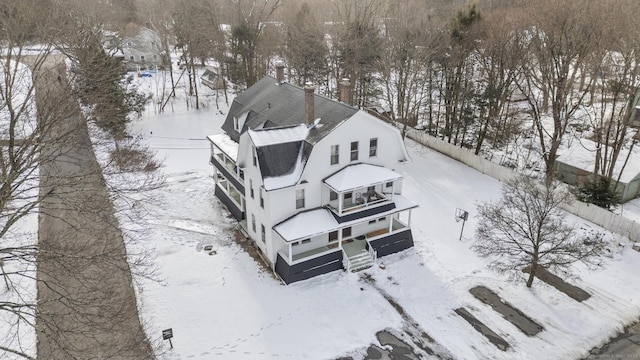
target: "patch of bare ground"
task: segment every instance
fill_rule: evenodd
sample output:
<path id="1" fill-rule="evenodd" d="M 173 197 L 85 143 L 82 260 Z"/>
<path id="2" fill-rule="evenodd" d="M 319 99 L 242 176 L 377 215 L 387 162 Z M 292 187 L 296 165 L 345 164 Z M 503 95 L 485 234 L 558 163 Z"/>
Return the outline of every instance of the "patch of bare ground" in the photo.
<path id="1" fill-rule="evenodd" d="M 438 359 L 451 359 L 453 358 L 449 351 L 436 342 L 432 337 L 428 335 L 426 331 L 420 326 L 420 324 L 407 313 L 400 303 L 399 303 L 388 293 L 378 285 L 373 277 L 366 273 L 362 273 L 361 279 L 378 291 L 396 311 L 402 318 L 404 322 L 403 331 L 408 336 L 415 347 L 424 353 Z M 388 331 L 383 331 L 388 334 Z M 395 336 L 400 341 L 399 337 Z M 389 338 L 387 335 L 385 338 Z"/>
<path id="2" fill-rule="evenodd" d="M 589 293 L 578 287 L 570 284 L 566 282 L 559 277 L 549 272 L 543 268 L 539 267 L 536 271 L 536 277 L 560 291 L 566 294 L 566 295 L 579 302 L 585 301 L 591 297 Z M 529 273 L 529 269 L 525 268 L 522 272 Z"/>
<path id="3" fill-rule="evenodd" d="M 492 309 L 502 315 L 506 320 L 510 322 L 528 336 L 534 336 L 544 329 L 543 327 L 532 320 L 527 315 L 504 300 L 491 290 L 483 286 L 476 286 L 468 291 L 483 303 L 492 307 Z"/>
<path id="4" fill-rule="evenodd" d="M 484 336 L 494 345 L 499 349 L 503 351 L 507 351 L 509 349 L 510 345 L 501 337 L 465 309 L 463 308 L 459 308 L 454 310 L 456 314 L 460 316 L 470 324 L 473 328 Z"/>
<path id="5" fill-rule="evenodd" d="M 233 238 L 236 243 L 250 256 L 251 256 L 262 271 L 277 280 L 280 280 L 274 273 L 260 250 L 251 239 L 246 236 L 239 228 L 236 228 L 232 230 L 233 232 Z"/>

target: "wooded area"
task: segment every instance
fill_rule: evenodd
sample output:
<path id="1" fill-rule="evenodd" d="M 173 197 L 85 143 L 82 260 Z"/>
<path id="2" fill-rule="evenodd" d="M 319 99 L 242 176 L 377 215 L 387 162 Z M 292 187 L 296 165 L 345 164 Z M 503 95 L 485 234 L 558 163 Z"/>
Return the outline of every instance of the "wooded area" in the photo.
<path id="1" fill-rule="evenodd" d="M 636 58 L 640 43 L 640 30 L 634 15 L 640 10 L 640 3 L 631 0 L 507 1 L 383 0 L 308 1 L 298 0 L 185 0 L 145 2 L 123 0 L 121 6 L 128 11 L 127 21 L 134 19 L 160 32 L 168 50 L 174 45 L 183 51 L 185 61 L 190 67 L 214 60 L 229 80 L 242 90 L 273 70 L 276 62 L 284 61 L 289 81 L 301 85 L 311 81 L 319 93 L 337 99 L 342 78 L 349 80 L 352 104 L 376 112 L 385 119 L 416 127 L 486 157 L 500 156 L 498 162 L 511 167 L 537 169 L 551 179 L 559 147 L 568 136 L 589 138 L 599 144 L 594 171 L 609 182 L 617 181 L 613 167 L 622 148 L 629 145 L 634 132 L 628 130 L 638 86 L 638 66 Z"/>
<path id="2" fill-rule="evenodd" d="M 386 120 L 417 129 L 512 168 L 535 170 L 552 180 L 559 148 L 570 139 L 588 138 L 597 144 L 593 171 L 605 180 L 592 186 L 609 190 L 621 170 L 614 167 L 623 149 L 632 148 L 639 137 L 631 125 L 638 99 L 639 76 L 640 27 L 636 18 L 640 8 L 638 0 L 479 0 L 473 3 L 461 0 L 63 0 L 24 1 L 0 0 L 0 33 L 1 57 L 0 109 L 2 116 L 0 163 L 3 181 L 0 197 L 0 271 L 7 292 L 16 291 L 15 301 L 0 302 L 0 312 L 12 313 L 16 328 L 34 325 L 35 300 L 20 292 L 29 293 L 13 282 L 17 277 L 32 279 L 38 248 L 32 243 L 15 242 L 14 225 L 37 208 L 49 194 L 37 194 L 38 167 L 51 160 L 39 152 L 46 142 L 64 142 L 68 135 L 51 131 L 56 121 L 63 121 L 66 108 L 53 106 L 39 110 L 39 117 L 48 120 L 34 125 L 35 83 L 29 82 L 21 90 L 15 86 L 31 74 L 18 65 L 27 63 L 36 74 L 50 53 L 62 53 L 72 61 L 70 79 L 58 79 L 74 89 L 84 105 L 92 108 L 90 119 L 112 135 L 117 145 L 126 137 L 126 125 L 133 114 L 142 110 L 146 100 L 120 86 L 122 70 L 102 48 L 105 31 L 117 31 L 133 21 L 159 33 L 166 65 L 171 62 L 170 54 L 178 53 L 188 70 L 190 92 L 197 100 L 196 68 L 214 63 L 235 92 L 245 89 L 265 75 L 274 73 L 275 63 L 284 62 L 288 81 L 302 86 L 310 81 L 319 94 L 338 99 L 342 80 L 348 79 L 351 104 L 375 113 Z M 1 350 L 28 355 L 13 342 Z M 51 105 L 65 104 L 52 93 L 44 100 Z M 157 168 L 146 156 L 141 167 Z M 28 270 L 11 265 L 26 262 Z"/>

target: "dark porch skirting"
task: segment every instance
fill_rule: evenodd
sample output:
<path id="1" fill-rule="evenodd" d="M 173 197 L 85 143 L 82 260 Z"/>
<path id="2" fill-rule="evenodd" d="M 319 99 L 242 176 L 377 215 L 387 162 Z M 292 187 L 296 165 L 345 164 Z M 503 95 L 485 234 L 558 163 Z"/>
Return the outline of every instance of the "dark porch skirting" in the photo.
<path id="1" fill-rule="evenodd" d="M 343 269 L 343 263 L 342 265 L 343 256 L 342 251 L 339 250 L 301 263 L 290 265 L 284 260 L 279 253 L 277 259 L 275 269 L 278 274 L 286 284 L 308 279 L 316 276 L 334 271 Z"/>
<path id="2" fill-rule="evenodd" d="M 377 253 L 378 258 L 391 254 L 396 253 L 414 246 L 411 230 L 412 229 L 408 228 L 406 230 L 399 232 L 391 234 L 388 236 L 373 240 L 369 242 L 374 249 Z"/>
<path id="3" fill-rule="evenodd" d="M 225 205 L 236 220 L 240 221 L 244 219 L 244 212 L 236 204 L 220 187 L 216 185 L 215 190 L 215 194 L 218 199 Z"/>

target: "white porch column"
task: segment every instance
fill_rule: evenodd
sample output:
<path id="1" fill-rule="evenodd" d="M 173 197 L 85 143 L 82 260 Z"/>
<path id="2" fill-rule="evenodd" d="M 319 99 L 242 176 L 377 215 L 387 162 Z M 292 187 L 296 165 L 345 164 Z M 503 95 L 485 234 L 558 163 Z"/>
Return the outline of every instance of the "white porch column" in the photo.
<path id="1" fill-rule="evenodd" d="M 292 262 L 292 244 L 290 241 L 288 244 L 288 259 L 290 265 Z"/>
<path id="2" fill-rule="evenodd" d="M 410 228 L 411 224 L 411 217 L 412 211 L 410 208 L 408 218 L 408 224 L 407 224 Z"/>
<path id="3" fill-rule="evenodd" d="M 343 206 L 344 201 L 343 200 L 344 194 L 342 193 L 338 193 L 338 213 L 341 217 L 342 214 Z"/>
<path id="4" fill-rule="evenodd" d="M 339 248 L 342 249 L 342 229 L 339 229 L 337 230 L 338 232 Z"/>

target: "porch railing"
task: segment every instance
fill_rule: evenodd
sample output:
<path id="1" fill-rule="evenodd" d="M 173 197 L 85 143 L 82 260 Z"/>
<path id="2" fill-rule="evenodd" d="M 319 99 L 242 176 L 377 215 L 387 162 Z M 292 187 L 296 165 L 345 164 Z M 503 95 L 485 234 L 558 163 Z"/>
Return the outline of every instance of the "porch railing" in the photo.
<path id="1" fill-rule="evenodd" d="M 369 242 L 367 241 L 368 252 L 370 256 L 374 263 L 375 264 L 377 264 L 377 252 Z"/>
<path id="2" fill-rule="evenodd" d="M 345 268 L 347 272 L 350 272 L 351 270 L 351 261 L 350 261 L 348 256 L 344 249 L 342 249 L 343 257 L 343 267 Z"/>

